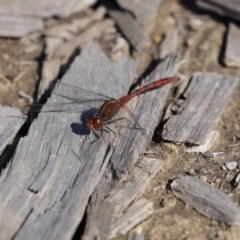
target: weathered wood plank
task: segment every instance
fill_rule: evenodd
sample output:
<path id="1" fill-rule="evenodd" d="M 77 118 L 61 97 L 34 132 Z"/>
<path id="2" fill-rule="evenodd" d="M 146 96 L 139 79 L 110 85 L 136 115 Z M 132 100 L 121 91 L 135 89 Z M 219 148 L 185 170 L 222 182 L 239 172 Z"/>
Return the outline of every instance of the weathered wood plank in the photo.
<path id="1" fill-rule="evenodd" d="M 17 239 L 71 239 L 84 214 L 89 197 L 102 177 L 113 150 L 108 142 L 101 138 L 97 141 L 93 133 L 86 139 L 86 131 L 79 123 L 79 116 L 86 108 L 80 104 L 78 108 L 67 112 L 45 112 L 39 114 L 38 118 L 33 123 L 27 136 L 20 141 L 10 168 L 6 170 L 0 178 L 1 185 L 0 190 L 0 213 L 2 217 L 0 221 L 0 229 L 1 237 L 5 239 L 12 239 L 13 235 Z M 117 62 L 112 63 L 101 50 L 97 43 L 89 43 L 82 51 L 81 56 L 76 58 L 71 67 L 63 78 L 63 81 L 93 91 L 118 97 L 127 92 L 136 69 L 136 62 L 123 58 Z M 79 97 L 79 95 L 71 96 L 69 89 L 60 84 L 56 89 L 49 102 L 68 102 L 67 97 L 61 96 Z M 49 109 L 50 103 L 43 107 L 44 111 Z"/>
<path id="2" fill-rule="evenodd" d="M 91 202 L 91 211 L 88 211 L 87 220 L 87 224 L 89 231 L 85 231 L 84 235 L 86 240 L 90 236 L 98 236 L 102 229 L 111 228 L 111 224 L 103 227 L 100 223 L 105 222 L 104 218 L 113 218 L 112 214 L 114 214 L 115 222 L 122 214 L 122 213 L 137 196 L 142 193 L 145 187 L 162 166 L 162 160 L 158 159 L 149 159 L 145 158 L 138 166 L 133 167 L 138 159 L 139 154 L 143 153 L 148 143 L 145 138 L 135 131 L 124 141 L 119 141 L 111 159 L 112 166 L 110 165 L 103 178 L 95 191 L 93 196 L 95 196 Z M 133 99 L 129 105 L 130 109 L 135 109 L 134 112 L 139 124 L 146 129 L 146 133 L 149 137 L 152 136 L 154 130 L 157 125 L 159 120 L 163 113 L 164 105 L 170 88 L 169 84 L 155 91 L 149 92 L 135 99 Z M 175 75 L 179 66 L 179 57 L 175 54 L 171 54 L 159 64 L 153 72 L 145 80 L 145 82 L 151 82 L 157 79 Z M 111 209 L 115 209 L 114 213 L 107 210 L 104 216 L 97 216 L 100 218 L 93 218 L 92 215 L 96 216 L 96 213 L 99 206 L 103 205 L 104 200 L 111 204 Z M 106 235 L 102 239 L 107 239 L 110 237 Z M 126 180 L 131 180 L 130 182 L 126 182 Z M 125 214 L 129 214 L 127 210 Z M 92 230 L 89 226 L 93 226 Z"/>
<path id="3" fill-rule="evenodd" d="M 101 21 L 106 13 L 106 9 L 104 7 L 100 7 L 94 12 L 89 16 L 82 19 L 75 20 L 71 23 L 52 27 L 45 30 L 44 33 L 46 35 L 45 42 L 46 47 L 45 51 L 46 59 L 43 64 L 42 75 L 38 90 L 38 99 L 42 98 L 41 97 L 49 87 L 52 81 L 56 79 L 59 73 L 60 67 L 67 62 L 68 62 L 74 51 L 81 47 L 89 41 L 100 37 L 103 33 L 114 25 L 114 21 L 110 20 Z M 92 24 L 96 21 L 99 21 L 95 24 Z M 86 28 L 85 32 L 82 30 Z M 89 28 L 86 27 L 89 26 Z"/>
<path id="4" fill-rule="evenodd" d="M 240 20 L 240 1 L 238 0 L 231 0 L 227 1 L 221 0 L 207 0 L 209 1 L 201 0 L 197 0 L 196 3 L 199 7 L 212 11 L 222 16 L 225 16 L 236 20 Z"/>
<path id="5" fill-rule="evenodd" d="M 11 143 L 14 138 L 26 119 L 26 117 L 24 117 L 18 109 L 11 107 L 3 107 L 0 103 L 0 156 L 6 147 L 6 146 Z"/>
<path id="6" fill-rule="evenodd" d="M 240 67 L 240 28 L 236 25 L 232 23 L 229 23 L 228 30 L 226 47 L 224 59 L 225 65 L 231 67 Z"/>
<path id="7" fill-rule="evenodd" d="M 240 207 L 235 203 L 224 193 L 213 186 L 197 178 L 192 177 L 188 176 L 180 176 L 171 183 L 171 188 L 176 197 L 180 199 L 208 218 L 214 219 L 229 224 L 233 224 L 240 225 Z"/>
<path id="8" fill-rule="evenodd" d="M 43 22 L 41 19 L 33 17 L 12 16 L 10 15 L 0 15 L 0 36 L 5 37 L 20 37 L 25 35 L 33 31 L 42 30 L 44 26 L 43 27 Z"/>
<path id="9" fill-rule="evenodd" d="M 71 0 L 67 1 L 61 0 L 43 1 L 21 0 L 0 0 L 0 15 L 6 15 L 31 16 L 40 17 L 44 18 L 52 16 L 68 16 L 72 14 L 83 10 L 97 2 L 95 1 L 97 0 Z"/>
<path id="10" fill-rule="evenodd" d="M 127 239 L 128 240 L 144 240 L 145 239 L 143 233 L 140 231 L 133 231 L 132 233 L 131 231 Z"/>
<path id="11" fill-rule="evenodd" d="M 151 43 L 148 37 L 144 32 L 137 20 L 133 18 L 133 16 L 128 12 L 121 9 L 112 1 L 104 0 L 103 3 L 106 7 L 109 14 L 114 20 L 122 32 L 130 43 L 137 51 L 141 51 L 147 46 Z"/>
<path id="12" fill-rule="evenodd" d="M 133 13 L 140 24 L 142 26 L 143 26 L 153 19 L 162 1 L 163 0 L 150 0 L 144 1 L 134 0 L 130 1 L 126 0 L 117 0 L 118 3 L 121 7 L 126 9 L 132 12 Z"/>
<path id="13" fill-rule="evenodd" d="M 230 76 L 222 76 L 215 73 L 198 73 L 193 76 L 188 87 L 183 94 L 182 99 L 171 108 L 175 112 L 170 117 L 164 126 L 162 134 L 163 139 L 176 142 L 186 142 L 198 145 L 204 144 L 207 135 L 218 119 L 238 83 L 238 77 Z"/>
<path id="14" fill-rule="evenodd" d="M 173 28 L 168 31 L 167 35 L 161 44 L 159 44 L 156 50 L 156 52 L 155 54 L 158 59 L 162 59 L 166 57 L 169 54 L 173 52 L 177 52 L 179 47 L 179 32 L 177 28 Z"/>
<path id="15" fill-rule="evenodd" d="M 124 235 L 135 226 L 140 222 L 141 222 L 148 218 L 153 212 L 153 203 L 143 198 L 142 198 L 132 205 L 128 210 L 127 214 L 126 214 L 115 222 L 112 226 L 112 230 L 110 238 L 114 238 L 120 235 Z"/>
<path id="16" fill-rule="evenodd" d="M 118 185 L 111 192 L 107 198 L 103 201 L 99 201 L 99 194 L 94 194 L 91 200 L 87 215 L 87 223 L 83 239 L 92 239 L 97 236 L 101 235 L 102 239 L 109 239 L 110 233 L 110 227 L 112 223 L 117 221 L 117 219 L 126 215 L 129 216 L 129 212 L 128 206 L 144 191 L 146 187 L 163 166 L 164 161 L 160 159 L 152 159 L 145 157 L 138 165 L 133 167 L 131 171 L 128 174 L 129 181 L 120 181 Z M 112 226 L 111 235 L 116 235 L 119 229 L 117 224 L 114 228 Z M 139 224 L 142 220 L 138 218 L 138 222 L 136 219 L 135 225 Z M 103 215 L 99 214 L 100 211 L 105 213 Z"/>
<path id="17" fill-rule="evenodd" d="M 129 181 L 126 181 L 123 185 L 123 181 L 119 183 L 114 190 L 112 190 L 108 197 L 106 199 L 111 202 L 114 202 L 115 206 L 115 219 L 124 212 L 127 208 L 134 200 L 138 196 L 146 189 L 146 187 L 163 166 L 164 165 L 164 161 L 160 159 L 143 157 L 143 158 L 140 163 L 133 167 L 132 169 L 128 174 Z"/>

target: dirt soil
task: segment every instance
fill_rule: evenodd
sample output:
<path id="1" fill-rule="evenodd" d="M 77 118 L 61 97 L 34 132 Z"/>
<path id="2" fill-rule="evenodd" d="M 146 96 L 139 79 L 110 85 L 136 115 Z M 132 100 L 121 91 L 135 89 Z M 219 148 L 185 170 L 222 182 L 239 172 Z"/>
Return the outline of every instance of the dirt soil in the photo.
<path id="1" fill-rule="evenodd" d="M 240 85 L 239 85 L 221 116 L 219 121 L 212 129 L 219 132 L 220 136 L 209 151 L 214 152 L 224 152 L 224 155 L 213 159 L 204 158 L 203 154 L 191 153 L 184 153 L 185 145 L 176 146 L 170 143 L 155 143 L 161 151 L 166 150 L 166 162 L 164 168 L 159 172 L 143 195 L 154 202 L 156 212 L 151 217 L 135 228 L 142 229 L 147 239 L 164 239 L 168 240 L 177 239 L 202 239 L 239 239 L 240 233 L 240 227 L 230 226 L 207 218 L 201 215 L 193 209 L 174 197 L 173 193 L 167 188 L 168 182 L 179 175 L 193 172 L 203 180 L 222 190 L 234 200 L 240 204 L 240 188 L 233 189 L 230 182 L 239 169 L 230 172 L 221 168 L 225 162 L 234 160 L 240 163 Z M 177 27 L 180 33 L 179 45 L 183 56 L 186 61 L 180 70 L 179 77 L 188 79 L 195 73 L 199 71 L 211 71 L 226 75 L 226 74 L 240 76 L 240 70 L 236 68 L 227 68 L 222 62 L 227 30 L 227 20 L 201 11 L 185 1 L 181 4 L 174 0 L 164 0 L 157 18 L 146 27 L 146 31 L 151 33 L 152 46 L 143 53 L 130 52 L 134 57 L 140 59 L 138 74 L 141 75 L 146 69 L 153 58 L 153 54 L 157 45 L 163 40 L 169 30 Z M 21 108 L 34 100 L 41 73 L 41 68 L 44 45 L 43 39 L 32 34 L 32 40 L 38 47 L 33 51 L 27 48 L 28 43 L 21 39 L 14 39 L 0 38 L 0 104 Z M 109 55 L 109 49 L 102 38 L 100 42 Z M 171 97 L 175 97 L 179 90 L 175 88 Z M 126 239 L 125 235 L 117 239 Z M 54 22 L 61 21 L 54 18 Z"/>

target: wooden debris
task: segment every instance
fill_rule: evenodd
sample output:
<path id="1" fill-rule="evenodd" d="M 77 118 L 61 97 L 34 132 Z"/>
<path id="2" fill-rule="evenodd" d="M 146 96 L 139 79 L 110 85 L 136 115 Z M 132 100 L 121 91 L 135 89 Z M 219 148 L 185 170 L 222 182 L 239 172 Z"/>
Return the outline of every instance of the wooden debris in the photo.
<path id="1" fill-rule="evenodd" d="M 215 73 L 210 73 L 204 72 L 202 73 L 198 73 L 193 76 L 187 89 L 183 94 L 183 99 L 180 99 L 178 103 L 173 107 L 174 113 L 166 123 L 163 130 L 162 135 L 163 139 L 176 142 L 186 142 L 198 145 L 204 144 L 208 133 L 217 121 L 238 83 L 238 77 L 230 76 L 222 76 Z"/>
<path id="2" fill-rule="evenodd" d="M 67 112 L 46 112 L 53 102 L 59 103 L 69 101 L 65 96 L 75 99 L 80 95 L 70 95 L 77 92 L 72 92 L 64 86 L 59 85 L 49 102 L 43 109 L 43 113 L 39 114 L 37 119 L 32 124 L 27 137 L 20 140 L 11 164 L 0 177 L 0 213 L 2 217 L 0 221 L 0 234 L 3 239 L 10 239 L 14 236 L 17 239 L 71 239 L 82 219 L 91 194 L 103 175 L 113 150 L 106 139 L 97 140 L 93 133 L 86 139 L 86 131 L 79 123 L 79 116 L 85 108 L 80 103 L 74 111 Z M 136 69 L 135 61 L 124 58 L 113 64 L 102 51 L 97 43 L 90 43 L 81 51 L 81 56 L 77 57 L 63 79 L 64 82 L 104 94 L 111 94 L 116 97 L 120 97 L 128 91 Z"/>
<path id="3" fill-rule="evenodd" d="M 226 50 L 225 49 L 224 63 L 229 67 L 240 67 L 240 28 L 236 25 L 232 23 L 230 23 L 227 37 Z"/>
<path id="4" fill-rule="evenodd" d="M 195 152 L 204 153 L 208 151 L 213 145 L 218 138 L 220 137 L 220 133 L 216 131 L 212 130 L 207 134 L 207 135 L 205 139 L 204 138 L 204 143 L 198 146 L 196 146 L 190 147 L 184 150 L 186 152 Z"/>
<path id="5" fill-rule="evenodd" d="M 129 181 L 127 181 L 124 185 L 121 181 L 115 189 L 111 191 L 110 195 L 107 198 L 108 201 L 116 203 L 115 204 L 115 219 L 124 212 L 129 205 L 134 201 L 134 199 L 142 193 L 153 178 L 160 170 L 163 167 L 164 161 L 160 159 L 153 159 L 145 157 L 144 158 L 137 166 L 135 166 L 128 175 Z"/>
<path id="6" fill-rule="evenodd" d="M 89 41 L 93 39 L 99 38 L 106 29 L 113 27 L 114 23 L 112 20 L 108 19 L 96 23 L 78 36 L 67 42 L 57 47 L 53 54 L 53 57 L 60 58 L 65 63 L 67 58 L 68 60 L 71 55 L 72 55 L 75 49 L 82 46 L 88 42 Z"/>
<path id="7" fill-rule="evenodd" d="M 225 223 L 230 224 L 240 225 L 240 210 L 239 206 L 235 203 L 224 193 L 213 186 L 197 178 L 192 177 L 188 176 L 180 176 L 171 183 L 171 188 L 176 197 L 180 199 L 193 208 L 205 216 L 209 218 L 217 220 Z"/>
<path id="8" fill-rule="evenodd" d="M 0 15 L 0 36 L 3 37 L 20 37 L 25 35 L 33 31 L 43 30 L 43 21 L 40 19 L 32 17 L 10 16 L 12 15 Z M 7 2 L 9 1 L 4 1 Z M 1 6 L 1 1 L 0 4 Z"/>
<path id="9" fill-rule="evenodd" d="M 126 214 L 115 222 L 112 226 L 112 229 L 110 238 L 114 238 L 120 235 L 124 235 L 125 234 L 135 226 L 149 217 L 153 212 L 153 204 L 152 202 L 148 202 L 146 199 L 142 198 L 132 205 L 128 210 L 127 214 Z"/>
<path id="10" fill-rule="evenodd" d="M 142 1 L 134 0 L 130 1 L 126 0 L 117 0 L 118 4 L 124 9 L 126 9 L 132 12 L 137 20 L 140 24 L 142 26 L 144 26 L 149 23 L 149 21 L 153 19 L 162 1 L 163 0 L 154 0 Z"/>
<path id="11" fill-rule="evenodd" d="M 173 52 L 177 52 L 179 45 L 179 33 L 177 28 L 174 28 L 169 30 L 166 37 L 160 45 L 158 45 L 156 55 L 155 57 L 161 59 L 165 58 L 167 55 Z"/>
<path id="12" fill-rule="evenodd" d="M 38 99 L 42 98 L 41 97 L 49 87 L 51 82 L 56 79 L 59 73 L 60 69 L 62 65 L 67 63 L 69 59 L 76 50 L 81 47 L 89 41 L 93 39 L 99 38 L 103 33 L 105 31 L 113 26 L 114 22 L 111 20 L 106 20 L 100 21 L 94 24 L 78 35 L 79 31 L 95 21 L 100 20 L 104 15 L 106 11 L 102 6 L 90 16 L 80 21 L 77 20 L 72 23 L 74 24 L 66 24 L 62 26 L 57 26 L 46 30 L 46 36 L 48 36 L 45 41 L 46 41 L 46 48 L 45 53 L 47 57 L 43 65 L 42 76 L 38 91 Z M 73 35 L 77 33 L 77 36 Z"/>
<path id="13" fill-rule="evenodd" d="M 17 1 L 13 0 L 4 1 L 6 0 L 0 0 L 0 15 L 4 15 L 11 14 L 9 15 L 28 16 L 33 16 L 38 17 L 45 18 L 53 16 L 62 16 L 66 17 L 74 13 L 76 13 L 83 10 L 97 2 L 95 1 L 97 0 L 72 0 L 65 2 L 67 1 L 62 0 L 42 1 L 20 0 Z"/>
<path id="14" fill-rule="evenodd" d="M 160 169 L 162 160 L 158 159 L 149 159 L 145 158 L 138 166 L 133 167 L 137 160 L 139 155 L 146 149 L 148 142 L 139 132 L 132 132 L 127 134 L 123 132 L 123 135 L 128 136 L 128 139 L 121 140 L 117 142 L 115 150 L 111 159 L 111 167 L 109 167 L 93 195 L 93 200 L 90 204 L 92 211 L 88 211 L 87 224 L 89 231 L 85 231 L 84 236 L 87 240 L 89 236 L 96 236 L 102 229 L 110 228 L 112 225 L 104 226 L 101 223 L 106 221 L 101 219 L 104 218 L 118 219 L 124 210 L 128 213 L 126 210 L 129 205 L 137 196 L 141 194 L 145 187 Z M 132 99 L 129 105 L 130 110 L 134 107 L 134 113 L 141 127 L 146 129 L 147 136 L 152 136 L 154 130 L 158 123 L 158 120 L 163 113 L 164 104 L 171 86 L 167 85 L 158 90 L 146 93 L 138 98 Z M 147 77 L 146 82 L 150 82 L 168 76 L 176 75 L 175 74 L 179 66 L 179 57 L 175 54 L 170 54 L 164 61 L 160 63 L 154 71 Z M 98 218 L 91 217 L 91 215 L 96 216 L 97 209 L 103 204 L 104 200 L 112 204 L 111 208 L 116 210 L 113 212 L 106 211 L 105 215 Z M 131 181 L 126 183 L 126 176 L 128 181 Z M 89 229 L 91 225 L 93 229 Z"/>
<path id="15" fill-rule="evenodd" d="M 127 240 L 144 240 L 145 238 L 142 232 L 143 231 L 136 230 L 138 231 L 133 231 L 129 233 Z"/>
<path id="16" fill-rule="evenodd" d="M 196 3 L 198 6 L 202 8 L 216 13 L 222 16 L 228 17 L 236 20 L 240 20 L 240 4 L 239 0 L 231 0 L 227 1 L 223 0 L 207 0 L 209 1 L 201 0 L 197 0 Z"/>
<path id="17" fill-rule="evenodd" d="M 49 37 L 60 38 L 64 39 L 65 40 L 69 40 L 79 33 L 81 31 L 85 29 L 93 23 L 97 21 L 99 21 L 103 19 L 105 14 L 106 14 L 106 10 L 104 7 L 100 7 L 90 15 L 84 18 L 74 20 L 70 23 L 54 26 L 49 28 L 44 31 L 45 36 Z"/>
<path id="18" fill-rule="evenodd" d="M 110 16 L 113 18 L 117 25 L 130 43 L 137 51 L 141 51 L 150 44 L 150 41 L 148 37 L 144 32 L 140 25 L 137 21 L 129 12 L 125 11 L 120 8 L 112 1 L 110 1 L 104 0 L 103 3 L 106 8 Z"/>
<path id="19" fill-rule="evenodd" d="M 11 107 L 3 107 L 1 104 L 0 107 L 0 154 L 1 155 L 6 146 L 12 142 L 16 135 L 19 130 L 25 121 L 26 119 L 21 113 L 18 109 Z"/>
<path id="20" fill-rule="evenodd" d="M 128 214 L 128 206 L 143 192 L 146 187 L 157 173 L 162 167 L 164 162 L 160 159 L 151 159 L 144 157 L 144 158 L 139 165 L 133 167 L 133 168 L 129 174 L 129 180 L 124 184 L 122 180 L 111 192 L 108 197 L 101 201 L 100 200 L 100 196 L 99 194 L 105 192 L 110 189 L 106 189 L 101 192 L 100 185 L 98 188 L 99 191 L 95 193 L 91 199 L 90 206 L 88 207 L 87 222 L 86 228 L 84 234 L 84 239 L 89 239 L 94 237 L 92 236 L 97 236 L 101 231 L 101 234 L 108 232 L 110 233 L 110 228 L 112 223 L 113 219 L 118 219 L 124 214 Z M 104 209 L 104 214 L 102 215 L 98 214 L 100 209 Z M 110 182 L 107 183 L 112 185 L 116 184 L 113 179 L 111 184 Z M 112 221 L 110 223 L 105 220 L 110 218 Z M 108 233 L 103 239 L 107 239 L 109 237 Z M 108 229 L 108 231 L 105 230 Z"/>

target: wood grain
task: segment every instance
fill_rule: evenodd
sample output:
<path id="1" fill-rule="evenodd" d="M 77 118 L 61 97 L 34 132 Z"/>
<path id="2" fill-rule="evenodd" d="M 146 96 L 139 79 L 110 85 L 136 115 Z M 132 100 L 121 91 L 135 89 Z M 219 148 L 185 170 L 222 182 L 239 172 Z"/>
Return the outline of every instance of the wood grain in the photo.
<path id="1" fill-rule="evenodd" d="M 46 112 L 50 103 L 68 101 L 67 96 L 71 97 L 67 88 L 57 87 L 50 100 L 36 120 L 32 124 L 27 137 L 20 140 L 11 164 L 0 178 L 0 203 L 0 213 L 2 217 L 0 221 L 0 231 L 2 239 L 12 239 L 13 235 L 17 239 L 70 239 L 81 221 L 88 203 L 89 197 L 102 177 L 113 151 L 108 141 L 101 139 L 97 141 L 93 133 L 87 138 L 85 129 L 79 122 L 79 118 L 85 108 L 81 104 L 72 112 Z M 123 58 L 117 62 L 111 62 L 102 51 L 97 43 L 89 43 L 82 51 L 81 56 L 76 58 L 74 62 L 62 80 L 73 85 L 101 93 L 119 97 L 128 91 L 136 68 L 135 61 Z"/>
<path id="2" fill-rule="evenodd" d="M 128 10 L 132 12 L 137 20 L 140 24 L 142 26 L 143 26 L 149 23 L 149 21 L 153 19 L 155 16 L 162 1 L 163 0 L 152 0 L 142 1 L 134 0 L 130 1 L 124 0 L 117 0 L 118 4 L 123 8 Z"/>
<path id="3" fill-rule="evenodd" d="M 176 142 L 186 142 L 198 145 L 204 144 L 207 135 L 217 121 L 236 87 L 239 81 L 238 77 L 230 76 L 225 76 L 225 77 L 215 73 L 204 72 L 202 73 L 198 73 L 193 76 L 187 88 L 183 94 L 181 99 L 172 107 L 173 113 L 164 126 L 162 134 L 163 139 Z"/>
<path id="4" fill-rule="evenodd" d="M 228 30 L 226 47 L 224 59 L 224 64 L 225 62 L 226 66 L 233 67 L 240 67 L 240 28 L 236 25 L 232 23 L 229 23 Z"/>
<path id="5" fill-rule="evenodd" d="M 132 46 L 134 48 L 138 51 L 141 51 L 150 44 L 150 41 L 148 37 L 144 32 L 138 21 L 128 12 L 122 9 L 116 4 L 115 5 L 113 1 L 104 0 L 103 3 L 106 8 L 107 8 L 108 14 L 112 17 L 115 22 Z"/>
<path id="6" fill-rule="evenodd" d="M 25 121 L 26 120 L 26 116 L 25 118 L 18 109 L 11 107 L 3 107 L 1 104 L 0 106 L 0 155 L 1 155 L 6 146 L 11 143 L 19 130 Z"/>
<path id="7" fill-rule="evenodd" d="M 209 218 L 224 222 L 223 223 L 240 225 L 240 210 L 239 205 L 235 203 L 223 192 L 211 185 L 197 178 L 192 177 L 188 176 L 180 176 L 171 183 L 171 188 L 176 197 L 180 199 L 195 209 L 203 215 Z"/>
<path id="8" fill-rule="evenodd" d="M 231 0 L 227 1 L 221 0 L 206 0 L 208 1 L 202 0 L 197 0 L 196 3 L 199 7 L 203 8 L 216 13 L 222 16 L 225 16 L 236 20 L 240 20 L 240 1 L 238 0 Z"/>
<path id="9" fill-rule="evenodd" d="M 84 239 L 88 239 L 91 236 L 99 236 L 99 232 L 109 232 L 110 230 L 106 231 L 107 228 L 111 230 L 111 235 L 115 235 L 120 232 L 109 225 L 102 226 L 102 222 L 106 222 L 105 219 L 114 219 L 112 224 L 124 214 L 122 213 L 128 214 L 128 208 L 134 199 L 142 193 L 146 186 L 163 165 L 163 161 L 160 159 L 153 159 L 145 158 L 138 164 L 134 166 L 138 160 L 139 155 L 144 152 L 149 143 L 143 135 L 138 131 L 134 131 L 130 134 L 122 133 L 129 138 L 123 140 L 122 142 L 120 138 L 116 145 L 116 147 L 111 159 L 111 163 L 93 195 L 93 199 L 90 204 L 91 208 L 87 215 L 87 229 L 84 233 Z M 147 136 L 151 137 L 162 115 L 166 99 L 171 86 L 170 83 L 155 91 L 149 92 L 132 100 L 128 105 L 130 109 L 134 109 L 135 116 L 142 128 L 145 128 Z M 175 75 L 178 69 L 180 60 L 179 56 L 175 54 L 171 54 L 158 64 L 158 65 L 144 81 L 145 83 L 169 76 Z M 106 209 L 105 214 L 101 216 L 97 215 L 98 208 L 101 206 L 105 206 L 105 201 L 112 205 L 108 209 L 114 209 L 114 211 Z M 101 239 L 108 239 L 109 235 L 103 235 Z M 138 219 L 135 223 L 136 225 L 142 220 Z"/>
<path id="10" fill-rule="evenodd" d="M 44 26 L 43 27 L 43 22 L 40 18 L 30 17 L 15 16 L 7 15 L 0 15 L 0 36 L 5 37 L 20 37 L 25 35 L 33 31 L 35 31 L 42 30 Z"/>
<path id="11" fill-rule="evenodd" d="M 44 18 L 54 16 L 65 16 L 65 17 L 77 12 L 81 11 L 92 5 L 97 1 L 95 0 L 70 0 L 66 2 L 67 1 L 61 0 L 43 1 L 21 0 L 10 0 L 6 1 L 4 0 L 0 0 L 0 15 L 5 15 L 32 16 Z"/>

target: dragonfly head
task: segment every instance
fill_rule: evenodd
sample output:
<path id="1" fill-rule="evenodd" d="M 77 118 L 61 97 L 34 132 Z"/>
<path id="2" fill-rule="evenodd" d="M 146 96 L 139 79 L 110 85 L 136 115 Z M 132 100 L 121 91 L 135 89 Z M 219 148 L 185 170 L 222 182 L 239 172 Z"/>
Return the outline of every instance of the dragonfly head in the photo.
<path id="1" fill-rule="evenodd" d="M 92 114 L 88 116 L 86 123 L 87 127 L 91 130 L 100 130 L 102 129 L 104 124 L 102 119 L 99 116 Z"/>

